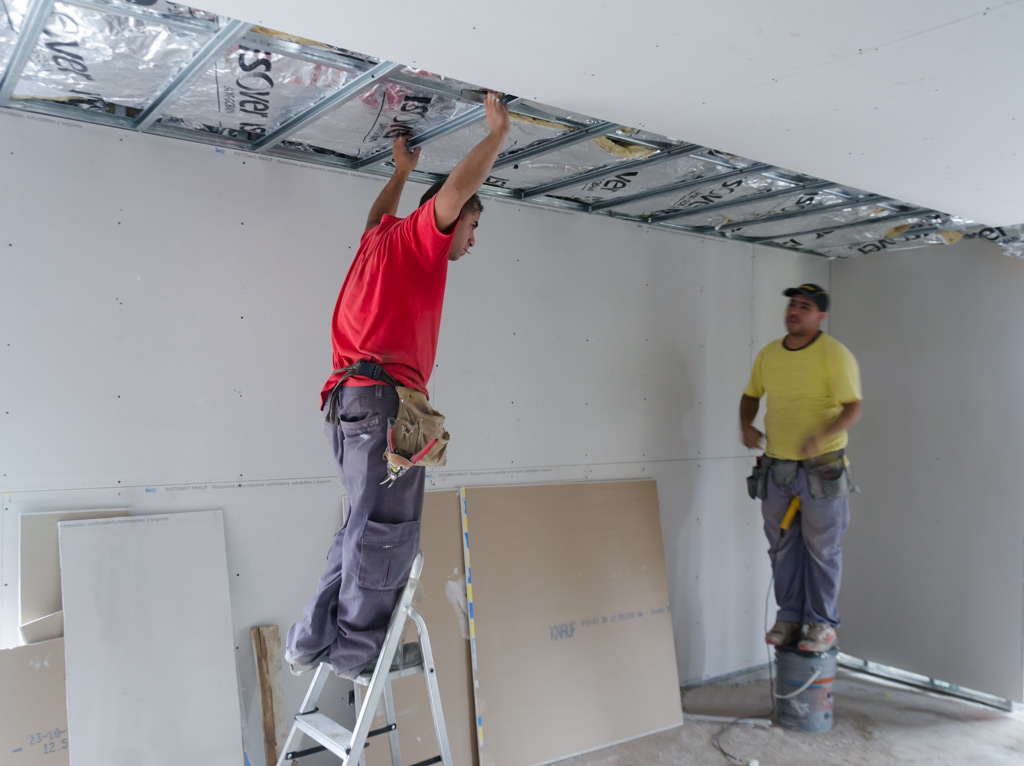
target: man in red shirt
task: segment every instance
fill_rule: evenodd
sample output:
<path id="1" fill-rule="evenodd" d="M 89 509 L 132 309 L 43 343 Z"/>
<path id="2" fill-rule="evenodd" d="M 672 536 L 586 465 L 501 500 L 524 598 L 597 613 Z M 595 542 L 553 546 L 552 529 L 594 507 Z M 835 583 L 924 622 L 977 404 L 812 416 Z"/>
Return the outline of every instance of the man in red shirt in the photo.
<path id="1" fill-rule="evenodd" d="M 425 193 L 418 209 L 404 219 L 394 218 L 405 183 L 417 163 L 420 150 L 408 151 L 404 137 L 394 141 L 395 172 L 372 206 L 359 248 L 338 297 L 332 324 L 334 372 L 320 394 L 327 421 L 325 430 L 350 501 L 344 525 L 335 535 L 324 572 L 301 620 L 288 631 L 286 658 L 295 673 L 305 672 L 328 658 L 337 674 L 352 679 L 377 658 L 399 593 L 408 578 L 418 547 L 424 488 L 424 468 L 415 466 L 389 485 L 386 460 L 388 420 L 399 411 L 395 384 L 425 392 L 435 358 L 448 264 L 461 258 L 475 242 L 475 232 L 483 207 L 476 193 L 487 177 L 509 131 L 509 115 L 498 94 L 488 93 L 484 103 L 490 133 L 443 179 Z M 341 370 L 361 361 L 360 374 L 344 377 Z"/>

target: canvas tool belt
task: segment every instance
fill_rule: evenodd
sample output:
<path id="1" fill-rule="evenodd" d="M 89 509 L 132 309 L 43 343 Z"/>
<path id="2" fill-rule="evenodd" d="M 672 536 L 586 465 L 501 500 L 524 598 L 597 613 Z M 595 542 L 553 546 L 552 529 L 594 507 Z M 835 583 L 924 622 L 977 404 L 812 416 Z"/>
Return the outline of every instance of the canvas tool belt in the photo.
<path id="1" fill-rule="evenodd" d="M 338 400 L 342 382 L 350 377 L 357 376 L 383 381 L 395 388 L 399 398 L 399 407 L 396 417 L 388 419 L 387 448 L 383 456 L 388 464 L 388 473 L 384 483 L 391 485 L 410 468 L 416 465 L 431 466 L 443 466 L 446 462 L 446 454 L 450 436 L 444 427 L 444 416 L 430 405 L 426 395 L 414 389 L 401 385 L 379 365 L 368 361 L 360 360 L 345 368 L 335 370 L 333 374 L 343 373 L 338 383 L 332 391 L 328 403 L 327 420 L 336 425 L 340 423 Z"/>
<path id="2" fill-rule="evenodd" d="M 784 486 L 793 482 L 800 466 L 806 470 L 811 498 L 817 499 L 839 497 L 857 489 L 851 482 L 844 450 L 838 450 L 798 461 L 778 459 L 763 455 L 758 458 L 751 474 L 747 479 L 748 493 L 752 499 L 765 499 L 767 495 L 767 479 L 770 471 L 775 486 Z"/>

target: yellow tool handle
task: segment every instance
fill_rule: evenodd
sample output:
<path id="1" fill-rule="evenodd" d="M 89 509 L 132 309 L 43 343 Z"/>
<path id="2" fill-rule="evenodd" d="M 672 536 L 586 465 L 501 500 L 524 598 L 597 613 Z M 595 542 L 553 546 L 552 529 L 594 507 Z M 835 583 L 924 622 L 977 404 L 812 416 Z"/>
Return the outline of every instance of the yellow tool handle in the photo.
<path id="1" fill-rule="evenodd" d="M 784 531 L 788 530 L 801 504 L 799 496 L 794 496 L 781 523 L 780 528 Z"/>

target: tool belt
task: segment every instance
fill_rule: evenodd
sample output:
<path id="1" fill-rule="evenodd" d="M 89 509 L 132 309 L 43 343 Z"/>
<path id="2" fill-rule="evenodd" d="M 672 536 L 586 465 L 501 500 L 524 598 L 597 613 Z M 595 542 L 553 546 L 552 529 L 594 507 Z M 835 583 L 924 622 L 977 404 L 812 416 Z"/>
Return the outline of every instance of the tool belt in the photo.
<path id="1" fill-rule="evenodd" d="M 388 418 L 387 447 L 383 457 L 388 463 L 388 478 L 384 481 L 392 483 L 414 465 L 433 466 L 442 466 L 446 464 L 446 454 L 450 436 L 444 427 L 444 416 L 431 406 L 425 394 L 414 389 L 403 386 L 379 365 L 365 360 L 360 360 L 347 367 L 335 370 L 333 374 L 343 373 L 329 396 L 326 417 L 327 422 L 337 425 L 341 423 L 338 399 L 344 380 L 355 376 L 384 381 L 395 389 L 399 398 L 399 407 L 395 418 Z"/>
<path id="2" fill-rule="evenodd" d="M 773 458 L 766 455 L 759 456 L 750 476 L 747 477 L 748 493 L 752 499 L 765 499 L 767 495 L 767 480 L 770 471 L 773 482 L 778 486 L 790 485 L 795 479 L 799 468 L 802 467 L 806 470 L 811 498 L 817 499 L 838 497 L 857 490 L 851 481 L 844 450 L 838 450 L 798 461 Z"/>

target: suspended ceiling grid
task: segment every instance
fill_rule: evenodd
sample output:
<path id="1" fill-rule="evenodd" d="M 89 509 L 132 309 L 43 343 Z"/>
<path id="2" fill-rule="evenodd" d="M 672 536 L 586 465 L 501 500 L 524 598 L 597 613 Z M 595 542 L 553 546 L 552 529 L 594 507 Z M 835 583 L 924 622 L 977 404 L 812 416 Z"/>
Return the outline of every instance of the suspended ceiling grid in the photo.
<path id="1" fill-rule="evenodd" d="M 0 106 L 189 140 L 371 174 L 390 175 L 391 142 L 396 135 L 409 135 L 411 146 L 426 146 L 413 179 L 429 183 L 448 171 L 486 134 L 480 87 L 391 62 L 293 37 L 162 0 L 0 0 Z M 998 242 L 1012 255 L 1024 250 L 1021 227 L 994 227 L 709 148 L 511 96 L 512 129 L 482 193 L 635 222 L 681 233 L 720 237 L 834 257 L 957 242 L 964 237 L 980 236 Z"/>

